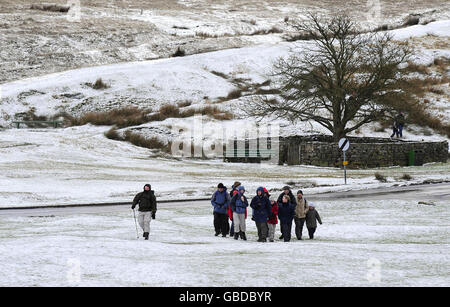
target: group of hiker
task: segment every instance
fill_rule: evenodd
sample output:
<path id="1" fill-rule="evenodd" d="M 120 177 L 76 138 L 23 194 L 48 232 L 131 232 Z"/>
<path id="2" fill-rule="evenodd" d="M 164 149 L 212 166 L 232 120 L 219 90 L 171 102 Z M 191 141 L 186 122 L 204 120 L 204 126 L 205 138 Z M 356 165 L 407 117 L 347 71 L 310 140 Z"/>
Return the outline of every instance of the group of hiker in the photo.
<path id="1" fill-rule="evenodd" d="M 299 190 L 295 198 L 289 186 L 283 187 L 283 191 L 279 196 L 276 201 L 270 199 L 271 196 L 266 188 L 260 186 L 256 191 L 256 195 L 251 199 L 250 204 L 245 194 L 246 191 L 244 186 L 239 182 L 235 182 L 228 193 L 227 188 L 221 183 L 219 183 L 217 189 L 212 196 L 211 203 L 214 208 L 214 220 L 215 236 L 221 235 L 225 238 L 228 234 L 236 240 L 240 238 L 247 241 L 246 232 L 247 207 L 252 208 L 252 219 L 256 224 L 258 235 L 258 242 L 274 242 L 275 238 L 276 226 L 280 220 L 281 235 L 279 239 L 288 242 L 291 240 L 291 235 L 293 220 L 295 223 L 295 233 L 298 240 L 302 240 L 302 234 L 305 223 L 310 239 L 313 239 L 317 226 L 317 221 L 322 224 L 321 219 L 313 203 L 307 201 L 303 196 L 303 192 Z M 230 227 L 229 220 L 232 222 Z"/>
<path id="2" fill-rule="evenodd" d="M 398 138 L 402 138 L 403 136 L 403 128 L 405 124 L 405 118 L 403 114 L 401 113 L 399 113 L 395 118 L 392 128 L 393 130 L 393 132 L 390 137 L 392 138 L 395 136 Z"/>
<path id="3" fill-rule="evenodd" d="M 295 234 L 298 240 L 302 240 L 303 230 L 305 223 L 310 239 L 313 239 L 317 226 L 317 222 L 322 223 L 321 219 L 313 203 L 309 202 L 304 198 L 300 189 L 295 197 L 289 186 L 285 186 L 276 201 L 271 200 L 269 191 L 265 187 L 260 187 L 256 190 L 256 194 L 249 203 L 244 186 L 239 182 L 235 182 L 228 193 L 227 189 L 222 183 L 218 184 L 217 189 L 212 196 L 211 203 L 214 208 L 214 222 L 215 236 L 221 235 L 226 238 L 228 234 L 235 239 L 247 240 L 246 231 L 247 207 L 252 208 L 252 219 L 256 224 L 258 235 L 258 242 L 275 242 L 276 225 L 280 222 L 281 234 L 280 240 L 287 242 L 291 240 L 292 225 L 295 221 Z M 150 184 L 146 184 L 143 191 L 134 196 L 132 207 L 134 213 L 135 206 L 139 205 L 138 216 L 137 220 L 143 231 L 143 237 L 148 240 L 150 232 L 150 223 L 152 219 L 156 219 L 157 204 L 155 194 Z"/>

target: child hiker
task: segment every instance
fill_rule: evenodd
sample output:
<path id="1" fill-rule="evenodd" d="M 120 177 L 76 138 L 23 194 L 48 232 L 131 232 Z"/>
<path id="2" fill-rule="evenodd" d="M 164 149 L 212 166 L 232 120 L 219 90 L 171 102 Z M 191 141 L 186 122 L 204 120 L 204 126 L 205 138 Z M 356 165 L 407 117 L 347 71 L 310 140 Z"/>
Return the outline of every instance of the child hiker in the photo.
<path id="1" fill-rule="evenodd" d="M 270 200 L 270 195 L 267 189 L 265 188 L 264 187 L 264 192 L 266 196 L 269 200 L 271 207 L 271 214 L 267 223 L 268 225 L 269 233 L 268 237 L 270 242 L 274 242 L 274 238 L 276 229 L 276 225 L 278 224 L 278 217 L 277 219 L 278 213 L 278 203 L 275 201 Z"/>
<path id="2" fill-rule="evenodd" d="M 309 209 L 307 213 L 306 214 L 306 224 L 308 231 L 310 240 L 314 239 L 314 234 L 316 230 L 317 226 L 317 220 L 321 225 L 322 223 L 322 222 L 318 212 L 315 210 L 315 206 L 313 203 L 309 203 Z"/>

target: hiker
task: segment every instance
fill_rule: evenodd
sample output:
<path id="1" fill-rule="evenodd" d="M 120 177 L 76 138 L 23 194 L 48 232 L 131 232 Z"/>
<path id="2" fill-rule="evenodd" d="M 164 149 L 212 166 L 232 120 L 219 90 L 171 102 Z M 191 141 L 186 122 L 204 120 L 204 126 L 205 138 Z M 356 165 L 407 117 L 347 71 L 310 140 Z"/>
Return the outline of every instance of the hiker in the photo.
<path id="1" fill-rule="evenodd" d="M 260 186 L 257 190 L 257 195 L 251 200 L 250 206 L 253 210 L 253 219 L 255 222 L 258 232 L 258 242 L 267 242 L 268 228 L 267 221 L 272 212 L 271 206 L 269 200 L 266 196 L 264 192 L 264 188 Z"/>
<path id="2" fill-rule="evenodd" d="M 314 234 L 316 230 L 317 226 L 317 220 L 321 225 L 322 223 L 322 222 L 318 212 L 315 209 L 315 207 L 313 203 L 309 203 L 309 209 L 306 215 L 306 224 L 308 231 L 310 240 L 314 239 Z"/>
<path id="3" fill-rule="evenodd" d="M 282 190 L 284 191 L 279 195 L 279 196 L 277 200 L 278 203 L 282 202 L 282 199 L 284 195 L 288 195 L 292 204 L 296 205 L 296 201 L 294 196 L 292 192 L 290 187 L 288 186 L 284 186 Z"/>
<path id="4" fill-rule="evenodd" d="M 137 194 L 133 200 L 133 204 L 131 208 L 134 210 L 137 204 L 139 207 L 138 221 L 140 226 L 144 231 L 143 236 L 147 241 L 149 236 L 150 230 L 150 224 L 151 220 L 156 218 L 157 205 L 156 198 L 150 184 L 146 184 L 144 187 L 144 191 Z"/>
<path id="5" fill-rule="evenodd" d="M 389 137 L 392 138 L 395 136 L 397 136 L 397 138 L 399 134 L 397 126 L 397 122 L 395 120 L 392 127 L 393 130 L 392 135 Z"/>
<path id="6" fill-rule="evenodd" d="M 397 137 L 403 138 L 402 133 L 405 122 L 405 118 L 403 114 L 402 113 L 398 113 L 400 114 L 396 117 L 397 129 Z"/>
<path id="7" fill-rule="evenodd" d="M 270 195 L 267 189 L 265 188 L 264 187 L 264 191 L 267 198 L 268 198 L 271 205 L 271 215 L 269 216 L 269 220 L 267 221 L 269 232 L 268 236 L 270 242 L 274 242 L 274 238 L 276 229 L 276 225 L 278 224 L 278 217 L 277 219 L 278 211 L 278 203 L 270 200 Z"/>
<path id="8" fill-rule="evenodd" d="M 282 239 L 284 239 L 284 242 L 289 242 L 291 238 L 292 221 L 294 217 L 295 213 L 295 205 L 293 205 L 288 195 L 284 195 L 282 198 L 282 201 L 278 203 L 279 208 L 278 209 L 278 216 L 280 220 L 280 223 L 282 235 Z"/>
<path id="9" fill-rule="evenodd" d="M 290 202 L 292 205 L 296 206 L 296 203 L 295 198 L 289 186 L 284 186 L 282 190 L 284 191 L 278 196 L 277 203 L 281 203 L 283 198 L 285 195 L 289 196 Z M 283 235 L 281 235 L 279 239 L 281 240 L 283 239 Z"/>
<path id="10" fill-rule="evenodd" d="M 234 229 L 233 212 L 230 206 L 228 208 L 228 215 L 231 222 L 231 226 L 229 231 L 230 237 L 233 237 L 234 235 Z M 238 193 L 237 188 L 242 184 L 238 181 L 234 181 L 236 182 L 232 185 L 230 193 L 230 198 L 231 198 Z"/>
<path id="11" fill-rule="evenodd" d="M 217 191 L 213 194 L 211 199 L 211 203 L 214 208 L 214 219 L 215 237 L 222 233 L 222 237 L 226 237 L 228 233 L 229 229 L 228 218 L 227 212 L 231 198 L 230 197 L 225 186 L 221 182 L 218 185 Z"/>
<path id="12" fill-rule="evenodd" d="M 297 205 L 295 208 L 295 215 L 294 219 L 295 223 L 295 230 L 296 236 L 298 240 L 302 240 L 302 236 L 303 228 L 306 218 L 306 215 L 309 209 L 308 203 L 306 199 L 303 197 L 303 193 L 301 190 L 297 191 Z"/>
<path id="13" fill-rule="evenodd" d="M 246 226 L 245 222 L 246 216 L 246 209 L 248 206 L 248 201 L 245 195 L 244 196 L 245 191 L 245 187 L 240 185 L 237 189 L 238 193 L 233 196 L 230 203 L 231 208 L 233 212 L 234 232 L 234 239 L 237 240 L 240 238 L 244 240 L 247 240 L 245 232 L 246 230 Z"/>

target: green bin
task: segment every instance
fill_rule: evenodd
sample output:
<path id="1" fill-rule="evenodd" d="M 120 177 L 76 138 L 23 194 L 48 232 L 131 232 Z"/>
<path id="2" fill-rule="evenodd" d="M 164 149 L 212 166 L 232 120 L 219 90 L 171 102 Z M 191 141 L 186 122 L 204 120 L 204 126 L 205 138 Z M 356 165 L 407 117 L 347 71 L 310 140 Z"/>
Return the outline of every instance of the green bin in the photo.
<path id="1" fill-rule="evenodd" d="M 415 152 L 414 150 L 410 150 L 408 154 L 408 166 L 414 166 L 415 164 Z"/>

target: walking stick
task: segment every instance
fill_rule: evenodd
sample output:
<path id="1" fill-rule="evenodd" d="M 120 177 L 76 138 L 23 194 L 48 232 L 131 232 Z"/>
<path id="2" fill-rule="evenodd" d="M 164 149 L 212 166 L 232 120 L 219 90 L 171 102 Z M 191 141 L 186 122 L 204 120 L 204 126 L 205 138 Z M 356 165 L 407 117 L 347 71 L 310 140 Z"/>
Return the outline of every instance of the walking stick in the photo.
<path id="1" fill-rule="evenodd" d="M 136 229 L 137 239 L 139 239 L 138 229 L 136 220 L 135 211 L 136 210 L 132 209 L 133 211 L 134 218 Z"/>

